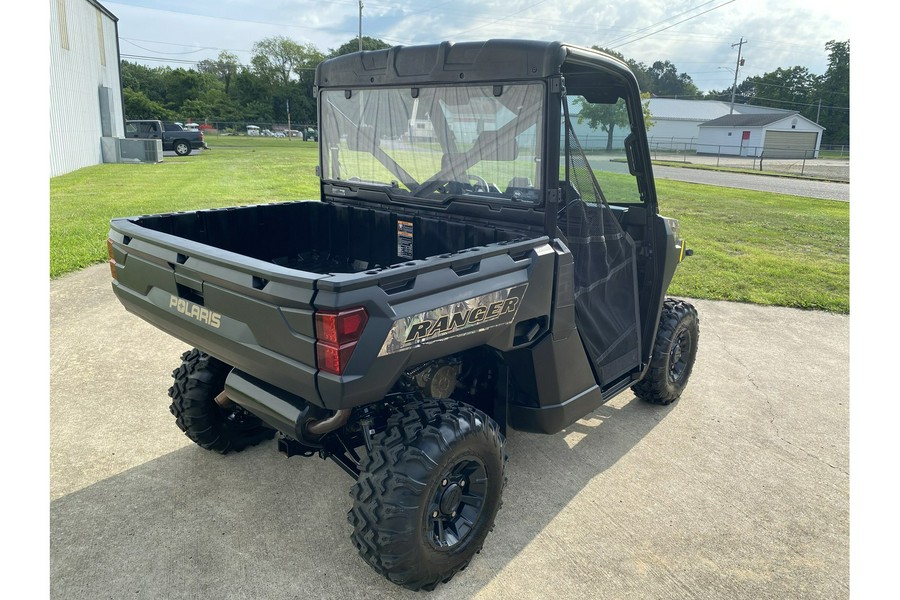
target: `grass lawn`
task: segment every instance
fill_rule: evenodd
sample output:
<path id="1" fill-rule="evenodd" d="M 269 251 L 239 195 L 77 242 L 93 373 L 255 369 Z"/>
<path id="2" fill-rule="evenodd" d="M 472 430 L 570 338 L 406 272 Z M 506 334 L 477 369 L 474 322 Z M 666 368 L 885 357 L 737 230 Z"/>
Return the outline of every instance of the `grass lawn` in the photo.
<path id="1" fill-rule="evenodd" d="M 282 138 L 248 138 L 208 136 L 206 140 L 211 149 L 183 157 L 167 156 L 159 164 L 107 164 L 88 167 L 50 180 L 50 276 L 55 277 L 107 259 L 105 244 L 111 218 L 195 209 L 290 200 L 317 198 L 319 193 L 315 170 L 317 159 L 317 144 Z"/>
<path id="2" fill-rule="evenodd" d="M 657 184 L 661 213 L 680 219 L 687 246 L 696 252 L 681 264 L 669 290 L 670 294 L 711 299 L 720 299 L 849 313 L 849 203 L 660 180 Z"/>
<path id="3" fill-rule="evenodd" d="M 662 214 L 680 219 L 688 245 L 696 253 L 681 264 L 669 292 L 673 295 L 849 312 L 849 205 L 845 203 L 660 180 L 657 184 Z M 50 277 L 55 277 L 107 260 L 105 240 L 110 218 L 243 204 L 317 198 L 317 144 L 288 139 L 206 136 L 211 150 L 185 157 L 165 157 L 164 162 L 153 165 L 99 165 L 50 179 Z"/>

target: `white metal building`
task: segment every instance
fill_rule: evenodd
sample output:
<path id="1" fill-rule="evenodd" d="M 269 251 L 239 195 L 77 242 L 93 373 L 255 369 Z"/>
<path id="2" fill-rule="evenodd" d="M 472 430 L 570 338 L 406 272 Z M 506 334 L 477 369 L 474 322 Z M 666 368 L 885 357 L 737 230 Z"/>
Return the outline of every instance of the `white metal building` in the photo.
<path id="1" fill-rule="evenodd" d="M 647 134 L 651 150 L 678 151 L 695 151 L 700 140 L 702 125 L 730 115 L 732 109 L 729 102 L 717 101 L 658 98 L 651 98 L 647 101 L 653 125 L 648 130 Z M 574 129 L 584 149 L 606 149 L 607 134 L 598 130 L 591 130 L 587 123 L 577 123 L 577 117 L 580 107 L 570 96 L 569 101 L 569 109 L 573 117 Z M 794 111 L 753 105 L 735 104 L 733 117 L 746 116 L 753 118 L 757 115 L 777 121 L 798 114 Z M 615 128 L 613 136 L 613 149 L 618 150 L 624 148 L 624 139 L 628 132 L 626 128 Z M 737 146 L 737 154 L 740 150 L 740 142 Z"/>
<path id="2" fill-rule="evenodd" d="M 772 114 L 763 114 L 727 115 L 700 125 L 700 133 L 696 152 L 702 153 L 773 158 L 817 158 L 824 128 L 796 112 L 792 112 L 786 115 Z"/>
<path id="3" fill-rule="evenodd" d="M 117 24 L 117 17 L 95 0 L 50 0 L 50 176 L 56 176 L 87 166 L 102 163 L 101 137 L 124 138 L 124 120 Z"/>
<path id="4" fill-rule="evenodd" d="M 653 125 L 648 131 L 648 140 L 652 150 L 695 150 L 700 134 L 700 126 L 710 121 L 729 115 L 731 111 L 731 104 L 725 101 L 652 98 L 648 101 Z M 775 108 L 738 104 L 734 104 L 734 115 L 765 114 L 787 116 L 795 112 Z"/>

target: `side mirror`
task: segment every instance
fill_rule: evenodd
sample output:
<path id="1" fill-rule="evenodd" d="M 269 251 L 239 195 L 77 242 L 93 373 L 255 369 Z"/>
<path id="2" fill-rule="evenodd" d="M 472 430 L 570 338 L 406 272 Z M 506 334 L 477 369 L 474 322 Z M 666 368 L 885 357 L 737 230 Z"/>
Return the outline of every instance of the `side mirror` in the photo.
<path id="1" fill-rule="evenodd" d="M 643 156 L 638 152 L 637 139 L 634 133 L 630 133 L 624 140 L 624 144 L 629 167 L 629 171 L 632 176 L 636 176 L 640 174 L 644 174 L 646 167 L 644 163 Z"/>

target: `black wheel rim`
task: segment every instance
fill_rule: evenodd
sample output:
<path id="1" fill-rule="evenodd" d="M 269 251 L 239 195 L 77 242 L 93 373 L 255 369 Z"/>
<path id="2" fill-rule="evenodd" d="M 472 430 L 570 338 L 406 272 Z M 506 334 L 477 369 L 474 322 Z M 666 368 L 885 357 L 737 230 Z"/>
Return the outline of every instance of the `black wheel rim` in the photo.
<path id="1" fill-rule="evenodd" d="M 682 379 L 687 369 L 689 356 L 691 349 L 691 337 L 688 329 L 680 329 L 677 334 L 670 351 L 669 370 L 669 378 L 671 382 L 676 383 Z"/>
<path id="2" fill-rule="evenodd" d="M 485 467 L 479 459 L 473 457 L 457 462 L 438 482 L 438 486 L 427 507 L 426 520 L 427 536 L 429 541 L 435 548 L 444 549 L 452 548 L 463 542 L 476 527 L 485 504 L 488 488 L 488 479 Z"/>

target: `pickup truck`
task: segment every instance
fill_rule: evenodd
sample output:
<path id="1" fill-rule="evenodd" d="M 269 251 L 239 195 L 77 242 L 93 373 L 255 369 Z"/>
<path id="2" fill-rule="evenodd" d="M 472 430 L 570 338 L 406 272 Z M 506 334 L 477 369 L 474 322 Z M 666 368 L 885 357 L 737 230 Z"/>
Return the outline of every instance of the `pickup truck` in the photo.
<path id="1" fill-rule="evenodd" d="M 556 434 L 618 394 L 630 391 L 646 402 L 666 405 L 680 398 L 692 371 L 699 340 L 699 317 L 690 303 L 665 296 L 677 266 L 688 254 L 678 221 L 659 214 L 637 80 L 624 63 L 600 52 L 556 42 L 497 40 L 478 43 L 439 44 L 362 52 L 326 60 L 317 67 L 320 196 L 309 200 L 113 219 L 108 239 L 113 290 L 127 310 L 192 346 L 173 373 L 170 408 L 180 429 L 199 446 L 224 455 L 278 436 L 278 449 L 289 455 L 330 457 L 352 478 L 351 538 L 362 559 L 390 581 L 413 590 L 434 588 L 468 566 L 493 528 L 507 477 L 506 430 Z M 620 161 L 588 159 L 580 147 L 573 105 L 624 105 L 630 121 Z"/>
<path id="2" fill-rule="evenodd" d="M 187 156 L 195 149 L 207 148 L 202 131 L 186 131 L 179 124 L 153 120 L 126 120 L 125 138 L 150 139 L 162 139 L 163 151 L 173 151 L 179 156 Z"/>

